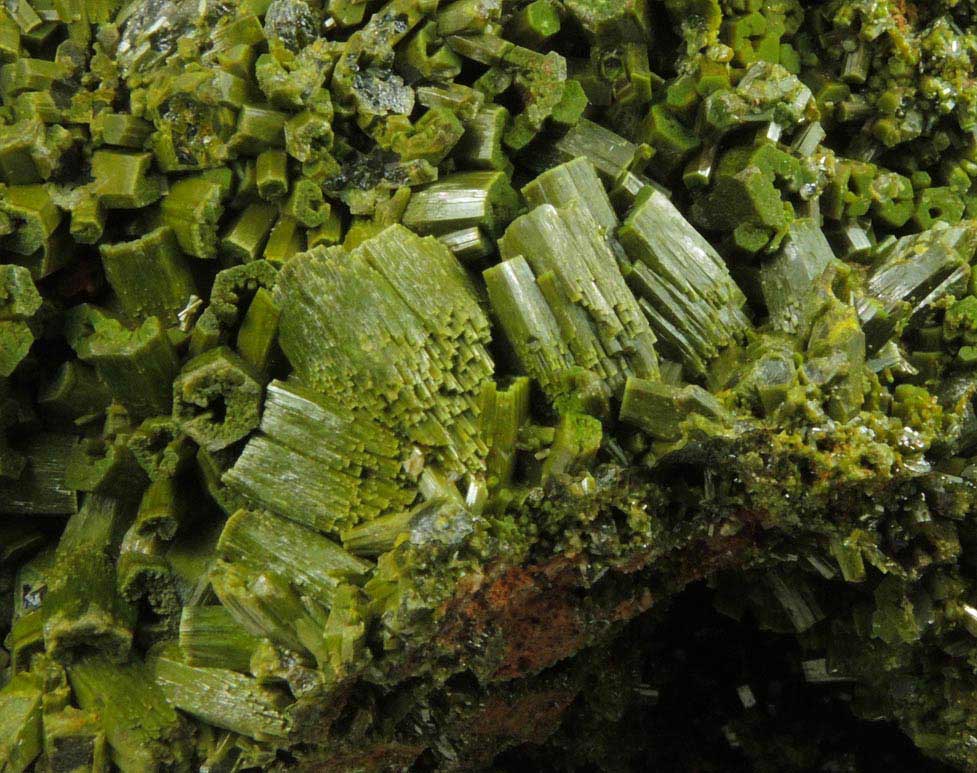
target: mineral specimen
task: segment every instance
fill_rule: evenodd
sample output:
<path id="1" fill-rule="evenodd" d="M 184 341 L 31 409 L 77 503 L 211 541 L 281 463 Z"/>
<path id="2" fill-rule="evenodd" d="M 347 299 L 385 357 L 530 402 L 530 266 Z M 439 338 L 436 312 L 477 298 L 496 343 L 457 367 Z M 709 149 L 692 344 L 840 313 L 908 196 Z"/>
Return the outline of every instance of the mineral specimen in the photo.
<path id="1" fill-rule="evenodd" d="M 499 770 L 928 770 L 922 756 L 961 770 L 977 770 L 977 74 L 977 4 L 971 0 L 439 0 L 5 0 L 0 13 L 0 771 Z M 839 717 L 889 721 L 905 735 L 906 752 L 870 760 Z M 650 709 L 678 693 L 700 716 Z M 788 696 L 813 695 L 846 708 L 831 715 Z M 743 666 L 717 675 L 707 661 Z"/>

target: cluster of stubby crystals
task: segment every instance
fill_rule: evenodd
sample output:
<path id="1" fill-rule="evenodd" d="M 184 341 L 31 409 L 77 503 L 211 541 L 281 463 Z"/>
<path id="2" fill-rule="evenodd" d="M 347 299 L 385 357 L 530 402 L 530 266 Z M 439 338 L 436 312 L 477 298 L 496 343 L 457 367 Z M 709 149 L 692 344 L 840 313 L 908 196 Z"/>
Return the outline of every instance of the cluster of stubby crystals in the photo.
<path id="1" fill-rule="evenodd" d="M 622 770 L 625 744 L 573 737 L 572 727 L 608 727 L 643 688 L 615 671 L 626 622 L 698 580 L 713 580 L 723 612 L 796 637 L 809 681 L 843 685 L 858 716 L 894 720 L 923 753 L 968 770 L 977 767 L 977 227 L 977 10 L 971 2 L 887 0 L 298 0 L 7 0 L 0 11 L 0 703 L 0 771 L 175 771 L 480 769 L 507 748 L 552 740 L 553 755 Z"/>

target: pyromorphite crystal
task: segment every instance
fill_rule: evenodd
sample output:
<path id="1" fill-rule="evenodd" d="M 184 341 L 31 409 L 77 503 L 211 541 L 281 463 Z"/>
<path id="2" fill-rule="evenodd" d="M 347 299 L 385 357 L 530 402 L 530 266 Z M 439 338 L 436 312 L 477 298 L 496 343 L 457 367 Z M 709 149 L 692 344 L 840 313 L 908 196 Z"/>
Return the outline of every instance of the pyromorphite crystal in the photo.
<path id="1" fill-rule="evenodd" d="M 115 292 L 118 302 L 127 314 L 138 320 L 150 315 L 159 315 L 167 321 L 174 320 L 195 291 L 194 279 L 182 254 L 175 231 L 166 226 L 151 231 L 132 241 L 100 245 L 100 251 L 107 280 Z"/>
<path id="2" fill-rule="evenodd" d="M 2 265 L 0 269 L 0 319 L 7 320 L 29 319 L 42 306 L 42 299 L 28 271 L 23 267 L 12 265 Z"/>
<path id="3" fill-rule="evenodd" d="M 250 667 L 251 656 L 259 641 L 238 624 L 223 605 L 184 606 L 180 622 L 179 643 L 185 661 L 191 666 L 223 668 L 247 673 Z"/>
<path id="4" fill-rule="evenodd" d="M 977 770 L 977 274 L 977 4 L 968 0 L 517 0 L 314 0 L 7 0 L 0 20 L 0 771 L 475 770 L 925 770 L 922 754 L 961 770 Z M 909 740 L 876 743 L 855 717 L 888 721 Z M 736 622 L 716 622 L 709 603 Z"/>
<path id="5" fill-rule="evenodd" d="M 13 771 L 22 771 L 27 770 L 41 750 L 42 743 L 41 706 L 43 694 L 43 685 L 40 678 L 31 674 L 17 674 L 0 692 L 0 756 L 6 769 Z"/>
<path id="6" fill-rule="evenodd" d="M 185 433 L 207 450 L 219 450 L 242 438 L 258 425 L 262 390 L 261 378 L 238 355 L 224 347 L 218 347 L 189 360 L 173 382 L 173 418 Z"/>
<path id="7" fill-rule="evenodd" d="M 47 652 L 59 660 L 70 661 L 75 652 L 100 652 L 119 663 L 126 658 L 131 642 L 135 611 L 117 592 L 115 567 L 112 559 L 129 515 L 123 500 L 98 494 L 88 496 L 81 510 L 72 516 L 59 541 L 53 565 L 48 573 L 47 588 L 42 605 L 44 616 L 44 637 Z"/>
<path id="8" fill-rule="evenodd" d="M 161 208 L 163 220 L 174 232 L 182 250 L 188 254 L 200 258 L 212 258 L 216 256 L 217 226 L 221 212 L 221 188 L 218 182 L 203 177 L 182 179 L 172 186 L 163 201 Z"/>
<path id="9" fill-rule="evenodd" d="M 394 507 L 409 504 L 411 496 L 402 489 L 399 459 L 403 452 L 397 438 L 362 411 L 352 411 L 340 402 L 330 400 L 324 395 L 280 382 L 271 382 L 264 404 L 260 432 L 254 435 L 224 478 L 229 485 L 267 509 L 323 531 L 331 531 L 374 518 Z M 295 475 L 294 481 L 281 475 L 281 466 L 285 461 Z"/>
<path id="10" fill-rule="evenodd" d="M 68 676 L 75 698 L 82 708 L 99 714 L 111 752 L 112 761 L 123 771 L 145 771 L 167 766 L 177 768 L 187 764 L 190 753 L 190 731 L 184 720 L 166 700 L 164 692 L 157 684 L 149 667 L 137 661 L 123 664 L 114 663 L 97 654 L 90 654 L 68 667 Z"/>
<path id="11" fill-rule="evenodd" d="M 92 365 L 115 399 L 136 417 L 169 411 L 172 400 L 172 388 L 165 383 L 174 377 L 178 363 L 178 356 L 158 317 L 146 317 L 136 329 L 128 329 L 120 322 L 97 307 L 82 305 L 72 309 L 65 317 L 65 337 L 81 360 Z"/>
<path id="12" fill-rule="evenodd" d="M 155 661 L 155 677 L 168 701 L 182 710 L 209 723 L 261 741 L 273 742 L 288 736 L 287 721 L 283 711 L 288 705 L 287 692 L 281 688 L 263 686 L 255 679 L 227 669 L 190 666 L 182 662 L 177 652 L 161 654 Z"/>

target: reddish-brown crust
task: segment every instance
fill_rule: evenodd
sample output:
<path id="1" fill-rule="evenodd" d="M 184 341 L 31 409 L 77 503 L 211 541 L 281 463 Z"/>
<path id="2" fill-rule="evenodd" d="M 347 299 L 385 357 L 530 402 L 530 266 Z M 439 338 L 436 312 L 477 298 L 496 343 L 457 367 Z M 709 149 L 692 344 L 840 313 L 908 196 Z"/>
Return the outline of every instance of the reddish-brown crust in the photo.
<path id="1" fill-rule="evenodd" d="M 500 739 L 513 743 L 542 743 L 556 730 L 564 713 L 575 697 L 575 690 L 548 689 L 538 692 L 531 692 L 514 698 L 505 696 L 491 696 L 472 720 L 472 736 L 480 746 L 491 748 L 493 739 Z"/>
<path id="2" fill-rule="evenodd" d="M 581 556 L 562 555 L 531 566 L 494 567 L 461 579 L 454 598 L 445 605 L 436 647 L 486 680 L 497 683 L 452 721 L 453 730 L 446 728 L 446 738 L 460 753 L 451 770 L 473 770 L 488 764 L 499 750 L 526 743 L 539 744 L 555 731 L 577 694 L 578 685 L 571 679 L 541 677 L 544 683 L 531 686 L 517 680 L 540 673 L 597 642 L 610 626 L 627 622 L 688 583 L 751 560 L 764 533 L 765 512 L 741 510 L 730 525 L 739 526 L 734 535 L 717 534 L 665 555 L 649 547 L 608 572 L 608 592 L 595 594 L 585 581 Z M 317 773 L 349 772 L 384 773 L 408 770 L 425 749 L 421 746 L 385 743 L 363 750 L 338 752 L 331 759 L 302 768 Z M 646 583 L 641 576 L 624 580 L 623 576 L 649 570 Z"/>
<path id="3" fill-rule="evenodd" d="M 641 589 L 635 596 L 624 599 L 614 606 L 609 615 L 609 619 L 615 622 L 625 622 L 650 609 L 656 599 L 649 589 Z"/>
<path id="4" fill-rule="evenodd" d="M 612 594 L 598 605 L 587 591 L 576 556 L 561 556 L 536 565 L 512 567 L 473 579 L 447 604 L 437 644 L 473 664 L 473 670 L 494 681 L 512 680 L 539 672 L 571 656 L 594 640 L 608 624 L 625 622 L 650 608 L 659 594 L 653 589 L 634 582 L 625 593 Z M 736 535 L 713 537 L 663 561 L 670 566 L 666 573 L 674 590 L 725 568 L 739 564 L 754 547 L 762 531 L 763 513 L 741 512 L 743 527 Z M 655 553 L 648 549 L 614 570 L 612 574 L 632 574 L 647 567 Z"/>
<path id="5" fill-rule="evenodd" d="M 580 580 L 572 559 L 560 557 L 545 563 L 526 567 L 511 567 L 470 594 L 454 598 L 447 609 L 446 622 L 439 636 L 439 642 L 451 648 L 470 645 L 500 647 L 497 666 L 492 675 L 492 679 L 509 679 L 537 672 L 573 654 L 586 642 L 586 626 L 579 600 L 573 592 Z"/>
<path id="6" fill-rule="evenodd" d="M 896 24 L 902 32 L 906 32 L 910 28 L 915 26 L 918 21 L 918 10 L 915 3 L 905 0 L 894 0 L 893 5 L 893 17 Z"/>
<path id="7" fill-rule="evenodd" d="M 393 743 L 380 743 L 356 753 L 339 753 L 326 760 L 313 763 L 305 763 L 299 766 L 300 769 L 309 773 L 368 773 L 399 773 L 407 770 L 424 751 L 424 746 Z"/>

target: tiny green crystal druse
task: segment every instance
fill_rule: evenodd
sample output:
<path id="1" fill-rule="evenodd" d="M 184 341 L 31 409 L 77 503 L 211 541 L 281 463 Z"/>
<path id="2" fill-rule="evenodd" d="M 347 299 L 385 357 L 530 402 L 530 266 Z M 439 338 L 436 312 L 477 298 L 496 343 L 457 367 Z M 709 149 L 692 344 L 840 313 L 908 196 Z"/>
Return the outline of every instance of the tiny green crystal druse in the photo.
<path id="1" fill-rule="evenodd" d="M 0 19 L 0 771 L 486 770 L 501 753 L 611 771 L 668 767 L 667 738 L 630 739 L 610 728 L 651 689 L 628 670 L 655 648 L 627 622 L 666 601 L 699 579 L 712 583 L 717 609 L 792 638 L 809 681 L 839 689 L 857 717 L 892 720 L 923 754 L 962 770 L 977 769 L 977 77 L 977 3 L 965 0 L 393 0 L 7 0 Z M 750 717 L 726 725 L 728 742 L 758 770 L 814 770 L 806 739 L 785 755 Z M 818 769 L 855 770 L 844 750 L 826 751 Z M 715 769 L 703 749 L 694 769 Z"/>

